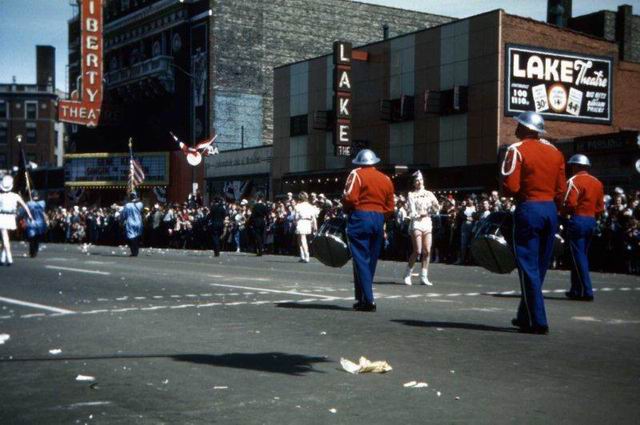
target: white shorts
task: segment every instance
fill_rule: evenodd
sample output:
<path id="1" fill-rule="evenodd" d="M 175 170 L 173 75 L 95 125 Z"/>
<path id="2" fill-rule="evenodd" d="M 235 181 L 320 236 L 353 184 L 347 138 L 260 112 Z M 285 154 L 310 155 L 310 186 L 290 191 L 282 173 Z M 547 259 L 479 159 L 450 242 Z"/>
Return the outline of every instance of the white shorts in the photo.
<path id="1" fill-rule="evenodd" d="M 311 224 L 312 224 L 311 220 L 299 220 L 297 223 L 295 233 L 301 235 L 308 235 L 312 233 Z"/>
<path id="2" fill-rule="evenodd" d="M 424 217 L 420 219 L 412 221 L 410 228 L 410 233 L 413 234 L 417 232 L 424 234 L 432 233 L 432 221 L 430 217 Z"/>
<path id="3" fill-rule="evenodd" d="M 16 219 L 14 214 L 0 214 L 0 229 L 12 230 L 16 230 L 17 226 L 16 225 Z"/>

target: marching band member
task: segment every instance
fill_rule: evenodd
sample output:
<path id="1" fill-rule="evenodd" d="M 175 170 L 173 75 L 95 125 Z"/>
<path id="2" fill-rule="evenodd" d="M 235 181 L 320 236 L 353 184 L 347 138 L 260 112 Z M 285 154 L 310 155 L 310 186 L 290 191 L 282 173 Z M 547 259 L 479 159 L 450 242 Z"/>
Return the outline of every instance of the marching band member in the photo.
<path id="1" fill-rule="evenodd" d="M 546 273 L 552 259 L 554 238 L 558 228 L 557 206 L 561 206 L 566 188 L 564 157 L 554 146 L 539 137 L 544 131 L 544 120 L 539 114 L 532 112 L 523 112 L 515 118 L 518 124 L 515 134 L 520 141 L 509 146 L 502 165 L 503 189 L 507 196 L 513 196 L 518 203 L 514 213 L 514 248 L 519 274 L 522 294 L 517 316 L 512 322 L 522 332 L 540 334 L 548 334 L 548 324 L 545 311 L 542 287 Z"/>
<path id="2" fill-rule="evenodd" d="M 572 262 L 571 277 L 571 289 L 565 293 L 568 299 L 587 301 L 593 301 L 593 291 L 589 272 L 588 251 L 596 224 L 596 217 L 604 212 L 604 193 L 603 184 L 595 177 L 588 173 L 591 163 L 586 155 L 576 154 L 571 157 L 568 162 L 572 176 L 567 183 L 567 189 L 564 200 L 564 211 L 571 216 L 567 223 L 568 236 Z"/>
<path id="3" fill-rule="evenodd" d="M 2 242 L 3 248 L 0 259 L 0 264 L 8 266 L 12 266 L 13 261 L 8 230 L 16 230 L 16 216 L 18 204 L 24 209 L 30 219 L 33 220 L 33 217 L 28 207 L 19 194 L 12 192 L 13 186 L 13 178 L 9 175 L 5 175 L 0 183 L 0 232 L 2 236 Z"/>
<path id="4" fill-rule="evenodd" d="M 350 247 L 353 259 L 355 295 L 356 301 L 353 308 L 358 311 L 376 311 L 372 287 L 377 261 L 381 251 L 384 238 L 384 227 L 385 217 L 390 217 L 394 212 L 394 188 L 391 179 L 373 167 L 381 161 L 372 150 L 362 149 L 351 163 L 360 167 L 353 170 L 346 181 L 343 197 L 344 209 L 350 212 L 347 225 L 347 233 L 350 243 Z"/>
<path id="5" fill-rule="evenodd" d="M 316 217 L 317 211 L 315 207 L 308 203 L 308 194 L 305 192 L 301 192 L 298 196 L 298 202 L 295 207 L 295 224 L 296 228 L 295 232 L 298 238 L 298 244 L 301 258 L 299 262 L 307 263 L 310 261 L 310 257 L 308 245 L 307 236 L 315 232 L 317 229 Z"/>
<path id="6" fill-rule="evenodd" d="M 428 277 L 428 268 L 430 259 L 432 242 L 432 222 L 430 214 L 439 210 L 440 206 L 434 194 L 424 188 L 424 179 L 421 171 L 417 171 L 413 174 L 414 180 L 414 191 L 409 192 L 408 196 L 409 210 L 409 214 L 411 222 L 409 231 L 412 242 L 413 250 L 410 256 L 404 278 L 405 285 L 412 285 L 411 276 L 413 268 L 417 258 L 421 257 L 421 265 L 420 282 L 424 285 L 433 286 Z"/>

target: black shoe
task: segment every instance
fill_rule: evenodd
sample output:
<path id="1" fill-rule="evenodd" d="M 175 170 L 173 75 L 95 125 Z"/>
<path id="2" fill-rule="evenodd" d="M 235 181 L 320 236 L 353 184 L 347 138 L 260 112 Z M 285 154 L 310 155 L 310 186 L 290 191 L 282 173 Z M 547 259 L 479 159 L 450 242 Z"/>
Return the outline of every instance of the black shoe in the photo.
<path id="1" fill-rule="evenodd" d="M 362 302 L 358 301 L 359 302 L 354 303 L 352 307 L 354 309 L 352 310 L 357 310 L 363 305 Z"/>
<path id="2" fill-rule="evenodd" d="M 534 334 L 541 335 L 546 335 L 550 332 L 548 326 L 535 326 L 533 327 L 520 327 L 519 330 L 520 333 Z"/>
<path id="3" fill-rule="evenodd" d="M 593 296 L 582 296 L 576 295 L 569 291 L 565 292 L 566 297 L 571 300 L 580 301 L 593 302 L 594 298 Z"/>
<path id="4" fill-rule="evenodd" d="M 513 318 L 515 319 L 512 319 L 511 323 L 514 327 L 525 328 L 523 327 L 528 327 L 528 325 L 519 321 L 517 318 Z"/>
<path id="5" fill-rule="evenodd" d="M 376 312 L 377 309 L 376 304 L 374 304 L 362 303 L 361 305 L 356 308 L 355 307 L 353 308 L 357 311 L 366 312 Z"/>

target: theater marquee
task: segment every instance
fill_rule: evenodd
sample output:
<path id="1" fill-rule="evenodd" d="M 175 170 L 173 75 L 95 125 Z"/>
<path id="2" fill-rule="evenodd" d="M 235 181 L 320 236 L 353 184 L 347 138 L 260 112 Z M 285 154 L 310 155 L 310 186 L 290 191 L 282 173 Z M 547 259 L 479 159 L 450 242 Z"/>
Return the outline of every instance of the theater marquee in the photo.
<path id="1" fill-rule="evenodd" d="M 72 100 L 60 100 L 58 104 L 58 120 L 65 122 L 93 127 L 98 125 L 100 118 L 103 94 L 103 0 L 82 0 L 80 14 L 81 36 L 81 74 L 80 82 L 76 92 L 72 93 Z"/>
<path id="2" fill-rule="evenodd" d="M 505 57 L 505 115 L 516 115 L 525 111 L 535 111 L 550 119 L 599 123 L 610 123 L 612 118 L 612 58 L 582 55 L 576 53 L 547 50 L 541 48 L 508 44 Z"/>

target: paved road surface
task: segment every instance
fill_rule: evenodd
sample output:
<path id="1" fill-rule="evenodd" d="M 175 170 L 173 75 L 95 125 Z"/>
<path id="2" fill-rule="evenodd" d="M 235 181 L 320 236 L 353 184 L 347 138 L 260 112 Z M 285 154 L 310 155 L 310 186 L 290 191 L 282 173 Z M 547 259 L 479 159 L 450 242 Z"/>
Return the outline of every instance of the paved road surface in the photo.
<path id="1" fill-rule="evenodd" d="M 444 423 L 637 424 L 640 417 L 640 307 L 640 277 L 594 273 L 596 303 L 565 301 L 568 272 L 550 272 L 545 286 L 551 331 L 549 336 L 518 334 L 509 326 L 518 301 L 517 275 L 497 276 L 474 267 L 432 265 L 433 287 L 398 285 L 402 264 L 381 262 L 376 278 L 378 313 L 353 313 L 351 266 L 332 270 L 314 261 L 300 265 L 295 258 L 226 253 L 214 259 L 209 252 L 144 250 L 138 259 L 129 258 L 122 248 L 92 247 L 86 253 L 78 246 L 49 244 L 36 260 L 23 257 L 27 246 L 15 244 L 16 264 L 0 270 L 0 334 L 10 335 L 8 340 L 0 338 L 0 424 L 385 424 Z M 356 359 L 387 360 L 394 370 L 384 375 L 350 375 L 340 369 L 340 358 Z M 410 380 L 429 384 L 424 388 L 404 388 Z M 94 382 L 76 381 L 78 374 L 96 377 Z"/>

